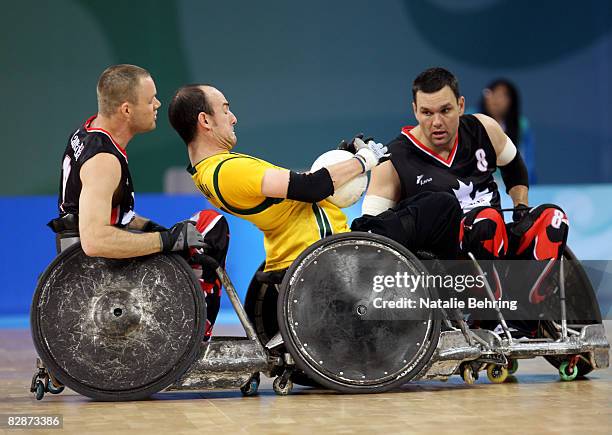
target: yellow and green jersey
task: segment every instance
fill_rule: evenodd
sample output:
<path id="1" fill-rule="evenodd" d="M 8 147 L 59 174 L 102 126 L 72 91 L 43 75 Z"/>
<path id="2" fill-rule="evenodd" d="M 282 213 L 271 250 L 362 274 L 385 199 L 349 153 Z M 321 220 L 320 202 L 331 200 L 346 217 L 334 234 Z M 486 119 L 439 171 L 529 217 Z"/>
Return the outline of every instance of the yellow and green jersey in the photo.
<path id="1" fill-rule="evenodd" d="M 215 207 L 251 222 L 264 233 L 264 246 L 266 254 L 265 271 L 278 270 L 289 267 L 303 250 L 321 238 L 334 234 L 350 231 L 345 214 L 336 206 L 326 200 L 315 203 L 308 203 L 288 199 L 270 198 L 263 195 L 261 189 L 264 174 L 267 169 L 283 169 L 265 161 L 243 154 L 224 152 L 207 158 L 197 163 L 190 171 L 195 184 L 198 188 Z"/>

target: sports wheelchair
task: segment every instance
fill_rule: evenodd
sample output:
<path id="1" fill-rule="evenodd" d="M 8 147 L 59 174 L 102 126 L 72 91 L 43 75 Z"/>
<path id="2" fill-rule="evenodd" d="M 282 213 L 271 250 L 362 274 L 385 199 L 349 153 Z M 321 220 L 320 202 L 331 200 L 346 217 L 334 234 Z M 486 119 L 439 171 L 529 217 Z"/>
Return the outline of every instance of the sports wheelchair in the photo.
<path id="1" fill-rule="evenodd" d="M 564 381 L 609 365 L 609 348 L 593 288 L 587 278 L 568 249 L 561 266 L 554 293 L 560 308 L 558 321 L 545 321 L 537 338 L 514 338 L 500 310 L 496 313 L 503 331 L 470 328 L 468 321 L 446 310 L 416 305 L 410 309 L 380 309 L 373 283 L 373 276 L 428 275 L 423 261 L 404 247 L 387 238 L 369 233 L 349 232 L 322 239 L 305 250 L 283 275 L 258 271 L 249 286 L 244 308 L 225 270 L 210 259 L 246 332 L 246 337 L 215 337 L 204 341 L 206 307 L 200 286 L 187 262 L 178 254 L 160 254 L 124 260 L 87 257 L 77 243 L 60 252 L 39 279 L 31 308 L 32 337 L 39 356 L 37 371 L 32 378 L 31 391 L 41 400 L 46 392 L 61 393 L 64 385 L 90 398 L 107 401 L 140 400 L 160 391 L 195 390 L 239 388 L 245 396 L 257 394 L 261 372 L 275 378 L 273 388 L 278 395 L 288 395 L 294 384 L 316 385 L 346 393 L 380 393 L 417 379 L 444 379 L 459 373 L 467 383 L 473 383 L 484 367 L 491 382 L 501 382 L 517 367 L 516 360 L 544 355 L 559 371 Z M 384 289 L 386 299 L 397 301 L 437 298 L 436 289 L 424 286 L 413 288 L 394 285 Z M 586 312 L 575 311 L 572 302 L 575 298 L 588 299 Z M 488 296 L 494 298 L 490 285 L 485 282 Z"/>

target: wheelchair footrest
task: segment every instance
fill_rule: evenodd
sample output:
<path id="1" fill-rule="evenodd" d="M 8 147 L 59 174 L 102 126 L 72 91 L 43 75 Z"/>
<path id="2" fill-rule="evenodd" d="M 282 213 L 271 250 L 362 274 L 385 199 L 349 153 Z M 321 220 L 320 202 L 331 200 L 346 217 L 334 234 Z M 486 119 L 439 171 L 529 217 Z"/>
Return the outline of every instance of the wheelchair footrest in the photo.
<path id="1" fill-rule="evenodd" d="M 474 360 L 491 362 L 490 358 L 496 355 L 500 355 L 513 359 L 532 358 L 542 356 L 589 354 L 589 360 L 593 368 L 600 369 L 609 367 L 609 343 L 606 337 L 604 326 L 600 324 L 594 324 L 583 327 L 579 336 L 572 336 L 564 341 L 556 341 L 536 339 L 515 340 L 511 345 L 505 339 L 501 339 L 498 335 L 487 330 L 470 330 L 479 336 L 482 341 L 486 342 L 489 349 L 484 349 L 480 345 L 470 346 L 460 331 L 446 331 L 442 332 L 430 365 L 426 372 L 418 376 L 423 379 L 446 378 L 452 375 L 463 361 L 470 361 Z"/>
<path id="2" fill-rule="evenodd" d="M 588 353 L 592 356 L 591 361 L 593 368 L 605 368 L 609 366 L 609 350 L 610 346 L 606 336 L 603 324 L 584 325 L 579 336 L 571 336 L 565 341 L 544 342 L 538 341 L 530 342 L 529 340 L 523 341 L 517 341 L 510 345 L 502 346 L 500 350 L 506 355 L 515 358 L 532 358 L 536 356 L 561 355 L 567 355 Z"/>
<path id="3" fill-rule="evenodd" d="M 188 390 L 228 389 L 240 387 L 246 384 L 253 373 L 269 371 L 270 367 L 268 356 L 259 343 L 244 337 L 213 337 L 210 341 L 203 344 L 201 355 L 187 372 L 174 384 L 166 389 L 167 391 Z"/>
<path id="4" fill-rule="evenodd" d="M 461 331 L 443 331 L 440 336 L 437 347 L 432 358 L 432 363 L 425 373 L 421 374 L 422 379 L 446 378 L 452 375 L 456 370 L 460 363 L 464 361 L 475 360 L 481 356 L 481 349 L 477 346 L 470 345 Z"/>

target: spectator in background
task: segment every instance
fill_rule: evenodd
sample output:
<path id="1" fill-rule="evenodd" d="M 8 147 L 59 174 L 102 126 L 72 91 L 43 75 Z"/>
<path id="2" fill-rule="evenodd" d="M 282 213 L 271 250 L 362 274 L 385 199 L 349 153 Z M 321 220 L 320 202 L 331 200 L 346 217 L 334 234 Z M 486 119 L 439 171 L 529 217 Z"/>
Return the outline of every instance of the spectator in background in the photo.
<path id="1" fill-rule="evenodd" d="M 520 95 L 515 85 L 507 79 L 500 78 L 493 81 L 483 90 L 479 112 L 495 119 L 504 130 L 507 135 L 518 148 L 524 159 L 528 172 L 530 185 L 536 184 L 537 180 L 534 138 L 527 119 L 521 115 L 520 100 Z"/>

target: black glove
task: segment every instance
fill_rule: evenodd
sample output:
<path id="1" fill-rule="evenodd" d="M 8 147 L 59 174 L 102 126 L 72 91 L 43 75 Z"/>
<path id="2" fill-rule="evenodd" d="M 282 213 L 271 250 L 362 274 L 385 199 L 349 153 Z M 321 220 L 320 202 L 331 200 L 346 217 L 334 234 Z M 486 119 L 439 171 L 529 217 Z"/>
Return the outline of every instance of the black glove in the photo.
<path id="1" fill-rule="evenodd" d="M 364 140 L 364 135 L 363 133 L 359 133 L 351 139 L 351 141 L 347 143 L 344 139 L 340 142 L 337 148 L 337 149 L 352 152 L 350 153 L 356 154 L 357 150 L 354 143 L 355 139 L 358 138 L 362 140 L 367 144 L 370 140 L 373 140 L 373 137 L 369 137 L 365 139 Z"/>
<path id="2" fill-rule="evenodd" d="M 202 235 L 196 228 L 194 221 L 183 221 L 176 224 L 168 230 L 159 232 L 162 244 L 162 252 L 181 251 L 187 250 L 189 248 L 200 248 L 204 246 L 204 240 Z"/>
<path id="3" fill-rule="evenodd" d="M 159 232 L 166 231 L 169 230 L 165 227 L 152 221 L 153 220 L 147 220 L 147 221 L 141 230 L 144 232 Z"/>
<path id="4" fill-rule="evenodd" d="M 514 208 L 513 214 L 512 216 L 512 220 L 516 223 L 520 221 L 528 214 L 531 209 L 530 207 L 524 204 L 518 203 Z"/>

